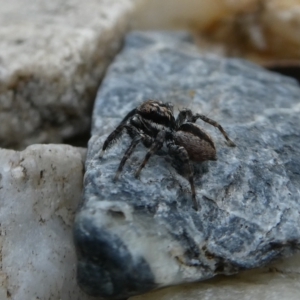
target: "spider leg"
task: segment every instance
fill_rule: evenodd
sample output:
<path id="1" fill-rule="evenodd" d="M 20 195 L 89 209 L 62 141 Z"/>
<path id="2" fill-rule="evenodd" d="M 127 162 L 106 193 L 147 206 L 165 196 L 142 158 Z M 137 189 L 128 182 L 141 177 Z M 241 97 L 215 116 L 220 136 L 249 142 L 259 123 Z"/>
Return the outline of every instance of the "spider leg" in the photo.
<path id="1" fill-rule="evenodd" d="M 118 180 L 119 177 L 127 160 L 131 155 L 133 152 L 135 148 L 142 139 L 142 137 L 140 136 L 136 136 L 132 141 L 130 145 L 126 151 L 119 165 L 118 169 L 114 178 L 115 181 Z"/>
<path id="2" fill-rule="evenodd" d="M 194 123 L 196 122 L 198 118 L 211 125 L 219 129 L 219 130 L 223 135 L 227 141 L 229 145 L 229 146 L 234 147 L 236 146 L 234 142 L 230 140 L 229 136 L 227 134 L 221 125 L 215 121 L 209 118 L 204 115 L 198 114 L 193 114 L 193 112 L 189 109 L 185 109 L 181 111 L 180 112 L 176 120 L 176 124 L 178 129 L 184 122 L 190 122 Z"/>
<path id="3" fill-rule="evenodd" d="M 119 177 L 127 160 L 132 154 L 135 148 L 141 141 L 143 142 L 145 146 L 150 145 L 153 143 L 153 139 L 149 136 L 142 134 L 132 126 L 126 126 L 127 129 L 129 134 L 132 136 L 134 136 L 130 145 L 126 151 L 119 165 L 118 169 L 114 178 L 115 182 Z"/>
<path id="4" fill-rule="evenodd" d="M 102 158 L 106 149 L 112 146 L 114 142 L 116 142 L 118 138 L 119 138 L 123 131 L 125 127 L 125 124 L 120 124 L 107 138 L 104 143 L 101 151 L 99 155 L 99 158 Z"/>
<path id="5" fill-rule="evenodd" d="M 195 121 L 199 118 L 205 122 L 219 129 L 219 130 L 223 135 L 227 141 L 229 145 L 229 146 L 234 147 L 236 146 L 234 142 L 230 140 L 230 139 L 225 131 L 221 125 L 215 121 L 203 115 L 199 114 L 195 114 L 194 116 L 193 114 L 192 122 L 197 122 Z"/>
<path id="6" fill-rule="evenodd" d="M 115 141 L 119 138 L 123 131 L 126 126 L 126 123 L 130 117 L 131 117 L 136 113 L 136 109 L 133 109 L 133 110 L 129 112 L 121 122 L 116 128 L 106 139 L 104 143 L 100 154 L 99 157 L 101 159 L 104 154 L 105 150 L 112 146 Z"/>
<path id="7" fill-rule="evenodd" d="M 152 144 L 144 159 L 136 173 L 135 176 L 137 179 L 139 176 L 141 171 L 145 166 L 151 156 L 152 155 L 154 154 L 162 147 L 165 140 L 166 131 L 165 133 L 164 129 L 157 134 L 156 138 Z"/>
<path id="8" fill-rule="evenodd" d="M 198 206 L 199 208 L 196 198 L 196 194 L 194 182 L 193 166 L 190 162 L 189 156 L 187 150 L 182 146 L 177 145 L 172 143 L 168 143 L 167 145 L 169 150 L 169 153 L 174 156 L 181 160 L 186 168 L 187 168 L 188 174 L 188 179 L 191 187 L 192 197 L 193 202 L 195 211 L 198 211 Z"/>

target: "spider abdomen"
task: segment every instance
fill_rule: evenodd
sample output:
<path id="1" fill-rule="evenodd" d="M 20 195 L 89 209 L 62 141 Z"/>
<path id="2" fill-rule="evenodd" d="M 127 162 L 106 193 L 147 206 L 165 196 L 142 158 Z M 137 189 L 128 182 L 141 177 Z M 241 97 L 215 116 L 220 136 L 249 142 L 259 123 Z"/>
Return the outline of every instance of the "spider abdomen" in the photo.
<path id="1" fill-rule="evenodd" d="M 201 162 L 209 160 L 217 160 L 216 151 L 215 146 L 210 136 L 197 126 L 194 124 L 187 123 L 182 125 L 176 133 L 174 137 L 175 144 L 184 147 L 188 153 L 190 159 L 194 161 Z"/>

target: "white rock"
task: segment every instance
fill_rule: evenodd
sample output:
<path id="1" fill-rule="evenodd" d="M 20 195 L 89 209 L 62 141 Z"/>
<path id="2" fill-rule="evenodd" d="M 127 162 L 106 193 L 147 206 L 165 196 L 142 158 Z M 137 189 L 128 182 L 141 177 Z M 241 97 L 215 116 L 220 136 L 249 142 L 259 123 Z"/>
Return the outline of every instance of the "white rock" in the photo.
<path id="1" fill-rule="evenodd" d="M 98 85 L 107 66 L 120 46 L 123 35 L 126 31 L 131 12 L 135 7 L 137 0 L 108 1 L 104 0 L 88 0 L 84 2 L 77 0 L 60 0 L 48 1 L 14 0 L 8 1 L 0 0 L 0 117 L 1 121 L 0 134 L 0 146 L 17 148 L 37 142 L 58 142 L 87 130 L 90 122 L 90 111 Z"/>
<path id="2" fill-rule="evenodd" d="M 75 278 L 75 253 L 72 240 L 72 226 L 75 210 L 81 197 L 85 150 L 65 145 L 34 145 L 21 152 L 0 149 L 0 270 L 0 299 L 26 300 L 41 299 L 45 300 L 70 299 L 90 299 L 78 289 Z"/>
<path id="3" fill-rule="evenodd" d="M 204 300 L 251 300 L 255 299 L 272 300 L 298 300 L 300 296 L 299 288 L 300 276 L 300 254 L 287 259 L 284 259 L 264 268 L 248 271 L 232 276 L 219 276 L 214 279 L 202 282 L 167 288 L 149 293 L 144 295 L 130 298 L 130 300 L 182 300 L 180 299 L 189 300 L 199 299 Z"/>

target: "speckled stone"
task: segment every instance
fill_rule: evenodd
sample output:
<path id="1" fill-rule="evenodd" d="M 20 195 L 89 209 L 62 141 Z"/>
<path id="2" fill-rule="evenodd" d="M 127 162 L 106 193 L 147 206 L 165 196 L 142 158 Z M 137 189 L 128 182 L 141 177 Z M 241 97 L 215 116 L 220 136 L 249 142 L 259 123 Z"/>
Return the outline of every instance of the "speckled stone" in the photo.
<path id="1" fill-rule="evenodd" d="M 20 152 L 6 149 L 0 149 L 0 300 L 9 300 L 92 300 L 80 290 L 75 280 L 76 262 L 76 256 L 72 241 L 72 230 L 76 208 L 80 199 L 84 167 L 85 149 L 72 147 L 68 145 L 41 145 L 35 144 Z"/>
<path id="2" fill-rule="evenodd" d="M 37 143 L 61 143 L 82 135 L 89 130 L 91 119 L 90 114 L 97 89 L 111 60 L 119 50 L 128 27 L 132 12 L 136 9 L 137 0 L 88 0 L 83 3 L 79 0 L 62 0 L 46 1 L 16 0 L 10 1 L 0 0 L 0 118 L 1 122 L 0 131 L 0 147 L 18 149 L 23 149 L 27 146 Z"/>
<path id="3" fill-rule="evenodd" d="M 78 283 L 87 293 L 112 299 L 119 299 L 160 287 L 207 279 L 219 274 L 230 274 L 264 265 L 278 257 L 293 254 L 300 244 L 300 100 L 300 89 L 295 80 L 266 71 L 259 67 L 242 60 L 220 58 L 212 56 L 200 56 L 189 35 L 182 33 L 144 33 L 134 32 L 127 37 L 124 49 L 111 66 L 99 91 L 94 111 L 92 136 L 89 145 L 84 186 L 84 196 L 75 221 L 74 236 L 78 259 Z M 126 134 L 99 161 L 98 154 L 107 135 L 129 111 L 148 98 L 173 102 L 177 112 L 184 107 L 203 113 L 221 124 L 238 147 L 229 148 L 218 130 L 207 124 L 197 121 L 213 138 L 216 144 L 218 160 L 194 165 L 197 200 L 201 208 L 198 212 L 193 209 L 189 182 L 179 172 L 178 164 L 163 149 L 152 158 L 142 172 L 140 180 L 134 178 L 134 173 L 147 151 L 143 145 L 138 146 L 126 165 L 118 182 L 112 181 L 123 153 L 131 140 Z"/>

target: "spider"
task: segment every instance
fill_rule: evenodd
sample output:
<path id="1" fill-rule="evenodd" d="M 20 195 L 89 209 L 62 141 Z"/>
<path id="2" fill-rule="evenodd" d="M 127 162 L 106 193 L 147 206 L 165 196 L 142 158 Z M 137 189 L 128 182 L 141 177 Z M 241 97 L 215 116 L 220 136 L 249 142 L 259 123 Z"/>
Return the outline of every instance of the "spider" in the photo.
<path id="1" fill-rule="evenodd" d="M 230 139 L 220 124 L 215 121 L 200 114 L 195 114 L 189 109 L 184 109 L 180 111 L 176 119 L 173 114 L 173 104 L 154 100 L 147 100 L 136 108 L 130 111 L 116 128 L 107 138 L 104 143 L 99 157 L 102 158 L 104 151 L 111 147 L 116 140 L 120 137 L 125 129 L 132 140 L 130 145 L 127 149 L 119 165 L 114 180 L 118 179 L 126 162 L 133 152 L 136 146 L 141 142 L 149 149 L 143 161 L 136 172 L 135 177 L 138 178 L 142 170 L 145 166 L 151 156 L 157 152 L 166 142 L 169 154 L 182 162 L 187 169 L 188 178 L 191 188 L 194 209 L 198 211 L 198 205 L 196 200 L 196 196 L 193 173 L 193 167 L 190 161 L 201 162 L 209 160 L 217 160 L 216 149 L 213 140 L 205 131 L 195 124 L 196 120 L 200 119 L 218 128 L 225 138 L 230 146 L 234 147 L 235 145 Z"/>

